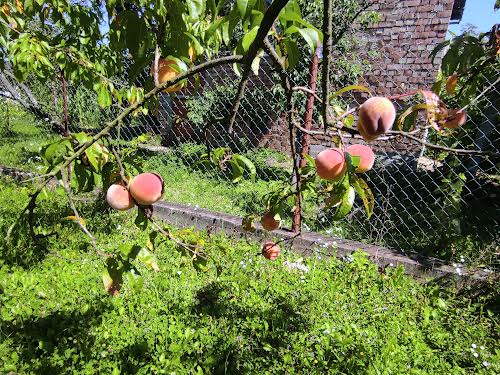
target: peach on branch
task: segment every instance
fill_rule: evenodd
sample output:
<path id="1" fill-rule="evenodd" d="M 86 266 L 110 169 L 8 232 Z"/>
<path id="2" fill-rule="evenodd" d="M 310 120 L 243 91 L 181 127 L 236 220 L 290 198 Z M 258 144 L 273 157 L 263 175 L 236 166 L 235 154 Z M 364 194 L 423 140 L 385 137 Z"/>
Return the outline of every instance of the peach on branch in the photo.
<path id="1" fill-rule="evenodd" d="M 270 212 L 268 212 L 263 215 L 261 219 L 261 223 L 264 229 L 268 231 L 273 231 L 279 228 L 281 221 L 276 219 L 275 219 L 274 215 Z"/>
<path id="2" fill-rule="evenodd" d="M 370 147 L 362 144 L 354 144 L 347 147 L 347 152 L 351 155 L 360 157 L 360 162 L 358 166 L 355 171 L 355 172 L 359 173 L 363 173 L 369 171 L 373 166 L 375 159 L 375 155 Z"/>
<path id="3" fill-rule="evenodd" d="M 344 154 L 339 148 L 332 148 L 321 151 L 316 157 L 315 161 L 316 167 L 316 171 L 319 177 L 323 179 L 330 180 L 337 180 L 343 177 L 346 170 L 347 166 L 345 159 Z"/>
<path id="4" fill-rule="evenodd" d="M 358 131 L 365 141 L 372 141 L 376 139 L 381 135 L 388 132 L 392 127 L 396 117 L 396 109 L 391 101 L 384 97 L 372 97 L 367 100 L 360 106 L 358 114 L 359 115 L 358 126 Z"/>
<path id="5" fill-rule="evenodd" d="M 262 250 L 262 254 L 265 258 L 273 261 L 277 259 L 279 257 L 281 250 L 278 244 L 275 243 L 271 241 L 268 241 L 263 245 Z"/>
<path id="6" fill-rule="evenodd" d="M 161 176 L 155 173 L 142 173 L 133 178 L 129 185 L 130 193 L 136 202 L 141 205 L 150 205 L 158 201 L 161 197 L 163 193 L 163 180 Z"/>
<path id="7" fill-rule="evenodd" d="M 454 129 L 459 127 L 463 125 L 467 120 L 467 113 L 465 110 L 457 109 L 450 109 L 445 120 L 442 124 L 442 128 Z"/>
<path id="8" fill-rule="evenodd" d="M 179 74 L 176 61 L 173 59 L 166 58 L 168 59 L 159 59 L 158 64 L 158 80 L 160 84 L 161 84 L 176 77 Z M 169 93 L 173 93 L 178 91 L 182 89 L 183 85 L 180 83 L 169 87 L 162 91 Z M 151 76 L 154 77 L 154 73 L 155 65 L 153 60 L 150 71 Z"/>
<path id="9" fill-rule="evenodd" d="M 107 191 L 106 195 L 106 199 L 109 205 L 113 208 L 117 210 L 122 211 L 127 210 L 135 206 L 134 200 L 131 195 L 127 189 L 122 183 L 117 183 L 110 186 Z"/>

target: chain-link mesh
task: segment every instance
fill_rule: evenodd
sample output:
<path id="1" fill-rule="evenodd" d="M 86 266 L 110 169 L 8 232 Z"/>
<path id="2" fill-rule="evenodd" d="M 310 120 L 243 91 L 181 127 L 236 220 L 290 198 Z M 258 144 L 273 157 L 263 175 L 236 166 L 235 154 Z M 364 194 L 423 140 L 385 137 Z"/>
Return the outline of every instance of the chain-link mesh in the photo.
<path id="1" fill-rule="evenodd" d="M 395 136 L 382 138 L 372 144 L 377 156 L 375 167 L 364 175 L 375 195 L 374 213 L 370 220 L 366 218 L 362 202 L 357 201 L 351 213 L 339 222 L 332 222 L 332 211 L 305 206 L 303 230 L 314 230 L 346 238 L 393 247 L 402 250 L 438 254 L 443 248 L 452 249 L 460 241 L 489 248 L 498 246 L 499 203 L 498 186 L 493 177 L 500 173 L 494 160 L 475 156 L 456 156 L 427 147 L 421 143 Z M 130 118 L 112 136 L 126 142 L 145 134 L 152 136 L 134 144 L 137 155 L 146 158 L 152 155 L 176 155 L 176 160 L 188 168 L 199 169 L 195 159 L 208 150 L 227 146 L 235 153 L 242 153 L 258 164 L 257 183 L 269 187 L 260 191 L 268 192 L 291 179 L 291 160 L 288 127 L 284 118 L 286 102 L 279 78 L 268 58 L 264 58 L 261 62 L 258 76 L 252 75 L 246 93 L 236 117 L 234 137 L 227 137 L 227 122 L 232 102 L 237 90 L 239 78 L 229 64 L 205 71 L 196 79 L 190 79 L 186 88 L 173 95 L 161 93 L 157 112 Z M 418 79 L 397 83 L 368 63 L 363 66 L 363 77 L 349 75 L 345 63 L 333 63 L 332 82 L 334 91 L 339 84 L 355 84 L 360 80 L 374 92 L 386 95 L 405 92 L 422 87 L 421 82 L 431 82 L 438 73 L 435 66 L 413 71 L 411 62 L 419 57 L 410 50 L 389 52 L 379 43 L 359 59 L 386 59 L 403 61 L 406 69 L 400 73 Z M 466 125 L 444 137 L 432 131 L 417 133 L 422 140 L 443 146 L 499 152 L 500 129 L 495 122 L 500 108 L 498 84 L 478 104 L 468 109 L 470 115 Z M 100 111 L 95 104 L 94 94 L 82 87 L 71 87 L 69 98 L 74 131 L 97 131 L 101 125 L 118 113 L 119 107 Z M 289 74 L 294 86 L 307 86 L 310 59 L 305 58 Z M 314 156 L 323 149 L 333 145 L 332 137 L 312 137 L 310 153 Z M 297 91 L 294 101 L 297 120 L 303 119 L 306 95 Z M 360 104 L 366 98 L 361 95 L 347 94 L 342 97 L 342 104 L 351 106 Z M 232 184 L 225 173 L 205 173 L 203 178 L 216 180 L 222 184 Z M 321 129 L 319 112 L 316 108 L 311 129 Z M 264 201 L 239 209 L 239 214 L 252 213 L 249 207 L 264 207 Z M 344 144 L 363 143 L 361 139 L 345 135 Z M 149 75 L 145 73 L 134 83 L 141 87 Z M 263 196 L 252 196 L 249 191 L 248 199 L 260 200 Z M 60 110 L 62 104 L 60 98 L 53 105 Z M 218 210 L 207 202 L 205 208 Z M 405 102 L 395 102 L 401 109 Z"/>

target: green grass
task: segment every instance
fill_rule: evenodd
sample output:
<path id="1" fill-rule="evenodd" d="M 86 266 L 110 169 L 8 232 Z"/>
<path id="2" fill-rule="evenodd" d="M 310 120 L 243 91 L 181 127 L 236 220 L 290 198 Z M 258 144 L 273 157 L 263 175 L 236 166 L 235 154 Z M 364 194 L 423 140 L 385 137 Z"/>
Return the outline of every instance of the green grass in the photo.
<path id="1" fill-rule="evenodd" d="M 359 251 L 347 261 L 315 257 L 302 260 L 286 248 L 276 262 L 270 262 L 257 255 L 260 245 L 191 231 L 174 231 L 175 235 L 203 241 L 209 259 L 207 272 L 197 272 L 171 241 L 160 243 L 154 253 L 161 271 L 153 272 L 138 264 L 144 285 L 142 290 L 135 290 L 126 282 L 117 298 L 105 294 L 101 280 L 104 261 L 97 256 L 75 224 L 63 218 L 70 213 L 62 196 L 54 192 L 41 197 L 35 230 L 50 233 L 55 226 L 59 237 L 47 236 L 45 246 L 34 247 L 19 228 L 19 241 L 13 247 L 0 238 L 0 371 L 21 373 L 150 374 L 154 373 L 305 374 L 345 373 L 360 374 L 487 374 L 500 372 L 500 352 L 498 348 L 498 316 L 491 299 L 480 297 L 473 300 L 435 286 L 425 286 L 404 275 L 401 268 L 388 268 L 384 274 Z M 90 230 L 95 234 L 100 248 L 113 253 L 121 242 L 130 241 L 144 245 L 148 236 L 133 225 L 134 212 L 117 213 L 102 209 L 103 204 L 79 203 Z M 27 198 L 28 190 L 3 180 L 0 184 L 0 230 L 5 231 Z M 308 273 L 289 269 L 284 262 L 300 262 L 308 267 Z"/>
<path id="2" fill-rule="evenodd" d="M 279 181 L 266 181 L 259 179 L 254 181 L 248 180 L 235 184 L 219 175 L 208 175 L 208 172 L 193 169 L 185 165 L 176 157 L 171 154 L 147 157 L 142 168 L 146 171 L 155 171 L 164 177 L 165 191 L 163 198 L 167 201 L 188 204 L 212 210 L 238 215 L 261 212 L 265 209 L 262 197 L 272 189 L 279 187 Z"/>
<path id="3" fill-rule="evenodd" d="M 0 144 L 0 165 L 4 166 L 13 167 L 28 171 L 37 171 L 37 167 L 41 166 L 41 161 L 38 156 L 40 147 L 59 138 L 58 136 L 50 132 L 44 128 L 44 124 L 39 123 L 31 116 L 13 105 L 9 105 L 9 115 L 8 120 L 4 107 L 0 115 L 0 133 L 2 140 Z M 2 106 L 8 104 L 0 103 Z"/>

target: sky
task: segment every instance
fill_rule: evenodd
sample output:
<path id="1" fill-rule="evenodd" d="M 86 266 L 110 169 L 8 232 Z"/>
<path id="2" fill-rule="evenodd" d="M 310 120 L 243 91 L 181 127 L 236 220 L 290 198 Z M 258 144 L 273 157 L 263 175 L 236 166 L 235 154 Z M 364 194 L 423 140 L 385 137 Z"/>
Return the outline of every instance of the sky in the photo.
<path id="1" fill-rule="evenodd" d="M 495 12 L 494 7 L 495 0 L 467 0 L 462 18 L 459 24 L 450 25 L 448 30 L 457 33 L 461 33 L 463 27 L 469 24 L 476 26 L 478 32 L 485 32 L 490 30 L 494 23 L 500 23 L 500 9 Z"/>

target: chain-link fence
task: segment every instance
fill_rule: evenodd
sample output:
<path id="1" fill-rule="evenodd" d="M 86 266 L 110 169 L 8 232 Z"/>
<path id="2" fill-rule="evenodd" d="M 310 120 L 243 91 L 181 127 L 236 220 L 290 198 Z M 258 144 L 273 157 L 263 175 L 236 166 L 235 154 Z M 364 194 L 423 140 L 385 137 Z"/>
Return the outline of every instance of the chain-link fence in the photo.
<path id="1" fill-rule="evenodd" d="M 177 184 L 167 188 L 165 199 L 185 203 L 199 204 L 205 208 L 243 215 L 264 212 L 263 195 L 291 181 L 292 161 L 288 127 L 285 118 L 286 99 L 277 74 L 268 58 L 263 58 L 258 76 L 252 76 L 236 117 L 235 136 L 227 137 L 227 121 L 239 79 L 229 64 L 205 71 L 196 79 L 190 80 L 186 88 L 175 94 L 160 94 L 158 109 L 147 114 L 131 117 L 112 136 L 135 149 L 136 156 L 144 161 L 147 168 L 169 165 L 164 171 L 166 180 L 180 169 L 188 171 Z M 458 247 L 469 247 L 471 257 L 476 253 L 490 264 L 495 262 L 499 233 L 498 165 L 495 160 L 474 156 L 462 156 L 428 147 L 421 143 L 398 136 L 386 136 L 371 144 L 377 156 L 374 168 L 365 175 L 375 196 L 374 215 L 367 220 L 361 200 L 355 202 L 354 208 L 348 216 L 337 222 L 332 221 L 332 210 L 319 210 L 314 202 L 305 202 L 303 230 L 313 230 L 341 237 L 400 249 L 450 257 Z M 386 95 L 405 92 L 422 87 L 422 82 L 431 82 L 437 74 L 436 66 L 420 68 L 416 76 L 411 64 L 418 56 L 407 50 L 387 52 L 380 43 L 357 62 L 333 61 L 332 90 L 361 81 L 375 93 Z M 500 152 L 500 129 L 496 123 L 500 105 L 498 84 L 470 110 L 467 125 L 443 137 L 432 130 L 415 133 L 423 141 L 444 146 Z M 244 181 L 242 189 L 222 171 L 208 170 L 198 163 L 202 154 L 219 147 L 229 147 L 232 152 L 246 155 L 257 167 L 255 180 Z M 96 131 L 120 110 L 115 107 L 102 111 L 96 106 L 94 94 L 81 87 L 71 87 L 69 97 L 73 131 Z M 380 74 L 380 68 L 370 63 L 370 59 L 408 61 L 405 75 L 419 79 L 395 82 L 390 76 Z M 294 86 L 307 86 L 311 61 L 305 58 L 289 73 Z M 332 146 L 335 140 L 327 136 L 311 137 L 310 154 L 314 156 L 323 149 Z M 190 192 L 191 185 L 208 183 L 216 187 L 210 191 L 213 199 L 201 200 Z M 298 91 L 294 97 L 296 119 L 304 119 L 306 93 Z M 347 93 L 338 104 L 353 106 L 360 104 L 367 97 Z M 312 129 L 322 129 L 319 110 L 315 109 Z M 344 144 L 363 143 L 362 139 L 345 135 Z M 141 87 L 149 76 L 145 72 L 135 84 Z M 59 111 L 62 105 L 60 97 L 50 104 Z M 399 100 L 395 104 L 401 108 L 409 103 Z M 219 203 L 217 185 L 225 205 Z M 55 91 L 45 87 L 45 95 Z"/>

